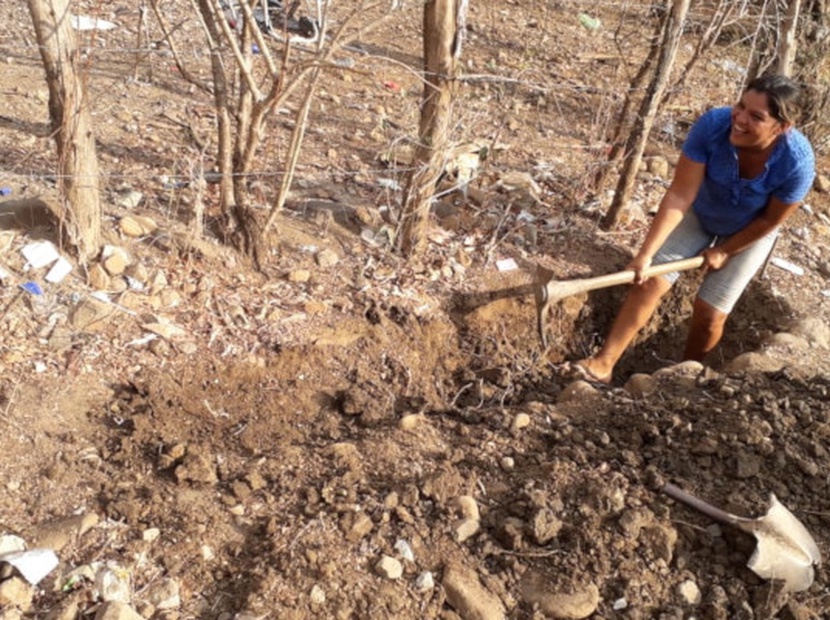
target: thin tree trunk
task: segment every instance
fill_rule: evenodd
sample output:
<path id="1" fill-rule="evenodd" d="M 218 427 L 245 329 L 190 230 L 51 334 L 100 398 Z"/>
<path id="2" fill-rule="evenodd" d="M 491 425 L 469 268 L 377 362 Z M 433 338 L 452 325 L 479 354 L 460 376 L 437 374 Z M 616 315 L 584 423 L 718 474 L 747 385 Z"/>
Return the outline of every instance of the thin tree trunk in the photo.
<path id="1" fill-rule="evenodd" d="M 459 32 L 458 26 L 464 19 L 463 11 L 457 11 L 458 6 L 455 0 L 429 0 L 425 3 L 423 17 L 424 41 L 425 83 L 422 98 L 419 134 L 419 141 L 413 164 L 413 171 L 407 182 L 404 198 L 400 244 L 401 251 L 408 256 L 421 252 L 426 247 L 427 239 L 426 235 L 429 211 L 436 182 L 443 169 L 454 91 L 458 49 L 454 47 Z"/>
<path id="2" fill-rule="evenodd" d="M 94 137 L 87 107 L 88 102 L 77 63 L 79 58 L 74 32 L 71 26 L 68 0 L 27 0 L 40 50 L 49 92 L 49 112 L 59 160 L 59 183 L 63 208 L 60 214 L 61 224 L 69 241 L 77 250 L 79 261 L 84 263 L 96 256 L 100 248 L 101 209 L 98 165 Z"/>
<path id="3" fill-rule="evenodd" d="M 623 105 L 617 118 L 611 141 L 611 146 L 605 162 L 599 168 L 594 178 L 592 189 L 593 197 L 601 194 L 612 171 L 620 160 L 625 155 L 623 148 L 626 142 L 622 137 L 630 130 L 631 124 L 629 118 L 631 109 L 635 101 L 635 93 L 639 91 L 654 63 L 659 51 L 659 37 L 655 36 L 654 41 L 646 58 L 631 82 Z"/>
<path id="4" fill-rule="evenodd" d="M 642 157 L 657 111 L 657 107 L 665 89 L 677 52 L 690 0 L 669 0 L 672 6 L 667 15 L 660 55 L 655 72 L 648 90 L 642 102 L 636 122 L 625 149 L 629 155 L 625 161 L 612 203 L 602 222 L 602 227 L 606 230 L 612 229 L 618 224 L 624 210 L 627 206 L 632 193 Z"/>
<path id="5" fill-rule="evenodd" d="M 780 28 L 777 52 L 778 73 L 790 77 L 792 77 L 797 47 L 796 39 L 798 19 L 800 10 L 801 0 L 789 0 L 786 16 Z"/>

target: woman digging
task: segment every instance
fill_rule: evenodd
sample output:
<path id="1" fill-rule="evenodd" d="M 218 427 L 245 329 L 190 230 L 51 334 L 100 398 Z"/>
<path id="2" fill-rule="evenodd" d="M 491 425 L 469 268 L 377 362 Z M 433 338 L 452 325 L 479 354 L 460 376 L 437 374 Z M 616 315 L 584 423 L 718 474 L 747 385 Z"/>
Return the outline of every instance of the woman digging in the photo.
<path id="1" fill-rule="evenodd" d="M 799 93 L 798 85 L 781 75 L 765 75 L 750 82 L 734 106 L 712 109 L 701 116 L 688 133 L 674 176 L 639 251 L 626 268 L 635 272 L 635 280 L 600 351 L 588 358 L 568 365 L 572 371 L 586 380 L 610 383 L 615 365 L 640 329 L 646 324 L 666 292 L 679 277 L 679 272 L 644 279 L 643 272 L 648 266 L 702 255 L 705 275 L 693 305 L 691 324 L 684 354 L 686 360 L 701 361 L 721 340 L 725 322 L 739 297 L 772 250 L 781 225 L 797 209 L 811 187 L 815 174 L 814 152 L 805 136 L 793 126 Z"/>

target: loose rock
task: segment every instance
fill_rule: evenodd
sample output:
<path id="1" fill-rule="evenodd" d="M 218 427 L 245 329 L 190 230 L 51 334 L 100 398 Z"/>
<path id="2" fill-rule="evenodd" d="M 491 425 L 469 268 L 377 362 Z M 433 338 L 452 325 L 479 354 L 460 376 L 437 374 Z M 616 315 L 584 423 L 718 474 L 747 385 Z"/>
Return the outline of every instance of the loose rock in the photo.
<path id="1" fill-rule="evenodd" d="M 599 604 L 599 589 L 595 584 L 591 583 L 579 590 L 572 592 L 557 592 L 537 574 L 531 574 L 523 580 L 521 589 L 522 599 L 530 605 L 537 605 L 544 614 L 551 618 L 566 620 L 579 620 L 590 617 L 596 610 Z"/>
<path id="2" fill-rule="evenodd" d="M 450 564 L 445 568 L 442 584 L 446 592 L 447 601 L 459 614 L 465 620 L 504 620 L 505 610 L 501 600 L 482 585 L 477 574 L 471 570 L 459 564 Z"/>
<path id="3" fill-rule="evenodd" d="M 378 574 L 386 579 L 395 580 L 399 579 L 403 573 L 403 565 L 396 559 L 385 555 L 375 564 L 375 570 Z"/>

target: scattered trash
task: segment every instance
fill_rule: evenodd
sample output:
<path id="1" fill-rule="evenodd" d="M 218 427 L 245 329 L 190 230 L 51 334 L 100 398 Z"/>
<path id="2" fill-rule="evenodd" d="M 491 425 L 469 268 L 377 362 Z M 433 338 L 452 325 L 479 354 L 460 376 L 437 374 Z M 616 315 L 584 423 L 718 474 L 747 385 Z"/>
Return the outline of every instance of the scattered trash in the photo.
<path id="1" fill-rule="evenodd" d="M 142 346 L 151 342 L 159 338 L 157 334 L 152 333 L 141 338 L 135 339 L 129 342 L 124 345 L 125 347 L 134 346 Z"/>
<path id="2" fill-rule="evenodd" d="M 0 196 L 8 196 L 12 194 L 12 189 L 9 187 L 0 187 Z"/>
<path id="3" fill-rule="evenodd" d="M 22 576 L 32 585 L 36 585 L 59 564 L 58 556 L 50 549 L 32 549 L 32 550 L 12 552 L 0 555 L 0 563 L 6 563 L 12 566 L 19 571 Z"/>
<path id="4" fill-rule="evenodd" d="M 49 283 L 59 283 L 72 271 L 73 267 L 71 263 L 63 257 L 59 257 L 58 259 L 46 275 L 45 278 Z"/>
<path id="5" fill-rule="evenodd" d="M 379 178 L 377 181 L 378 185 L 383 188 L 395 191 L 400 191 L 402 188 L 400 184 L 394 179 L 384 178 Z"/>
<path id="6" fill-rule="evenodd" d="M 260 54 L 260 49 L 258 45 L 254 43 L 253 45 L 252 43 L 252 53 L 256 55 L 256 54 Z"/>
<path id="7" fill-rule="evenodd" d="M 802 203 L 801 205 L 801 209 L 807 213 L 809 215 L 814 215 L 815 213 L 813 209 L 810 205 L 806 203 Z"/>
<path id="8" fill-rule="evenodd" d="M 580 13 L 578 16 L 579 20 L 583 27 L 587 29 L 592 31 L 596 30 L 600 28 L 601 24 L 600 20 L 589 15 L 585 13 Z"/>
<path id="9" fill-rule="evenodd" d="M 624 597 L 616 600 L 613 604 L 613 610 L 618 611 L 626 609 L 628 605 L 627 601 Z"/>
<path id="10" fill-rule="evenodd" d="M 383 87 L 386 89 L 396 93 L 400 92 L 401 86 L 396 82 L 391 80 L 383 81 Z"/>
<path id="11" fill-rule="evenodd" d="M 31 281 L 28 281 L 19 285 L 22 290 L 27 292 L 32 295 L 39 296 L 43 294 L 43 291 L 39 285 L 35 282 Z"/>
<path id="12" fill-rule="evenodd" d="M 799 276 L 803 276 L 805 272 L 803 268 L 791 262 L 781 258 L 777 257 L 772 257 L 770 260 L 771 263 L 778 267 L 795 275 Z"/>
<path id="13" fill-rule="evenodd" d="M 76 574 L 68 578 L 62 586 L 61 589 L 62 592 L 67 593 L 73 591 L 78 588 L 82 586 L 84 580 L 82 576 Z"/>
<path id="14" fill-rule="evenodd" d="M 59 259 L 60 255 L 54 244 L 48 241 L 42 241 L 29 244 L 23 247 L 21 252 L 30 267 L 36 269 L 43 267 L 52 263 Z"/>
<path id="15" fill-rule="evenodd" d="M 509 258 L 507 259 L 503 259 L 496 261 L 496 265 L 498 270 L 502 272 L 506 271 L 510 271 L 518 269 L 518 266 L 514 259 Z"/>
<path id="16" fill-rule="evenodd" d="M 720 63 L 723 70 L 727 72 L 731 72 L 740 75 L 746 75 L 746 69 L 731 59 L 727 59 Z"/>
<path id="17" fill-rule="evenodd" d="M 6 269 L 1 266 L 0 267 L 0 283 L 5 283 L 5 281 L 11 277 L 11 275 Z"/>
<path id="18" fill-rule="evenodd" d="M 166 189 L 181 189 L 185 188 L 189 186 L 189 182 L 185 181 L 174 181 L 172 182 L 165 182 L 163 186 L 165 190 Z"/>
<path id="19" fill-rule="evenodd" d="M 72 25 L 74 29 L 79 31 L 100 30 L 110 30 L 118 28 L 117 24 L 95 17 L 81 15 L 72 16 Z"/>

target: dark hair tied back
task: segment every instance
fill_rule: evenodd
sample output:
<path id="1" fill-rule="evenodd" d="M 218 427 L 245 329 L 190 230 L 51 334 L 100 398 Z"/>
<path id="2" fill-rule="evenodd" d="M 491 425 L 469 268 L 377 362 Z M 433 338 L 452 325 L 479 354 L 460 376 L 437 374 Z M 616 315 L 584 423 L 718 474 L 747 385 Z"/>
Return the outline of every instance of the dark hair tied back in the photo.
<path id="1" fill-rule="evenodd" d="M 766 94 L 771 115 L 781 123 L 794 123 L 800 110 L 798 103 L 801 91 L 797 83 L 785 76 L 777 74 L 766 74 L 754 79 L 746 86 L 745 91 L 751 90 Z"/>

